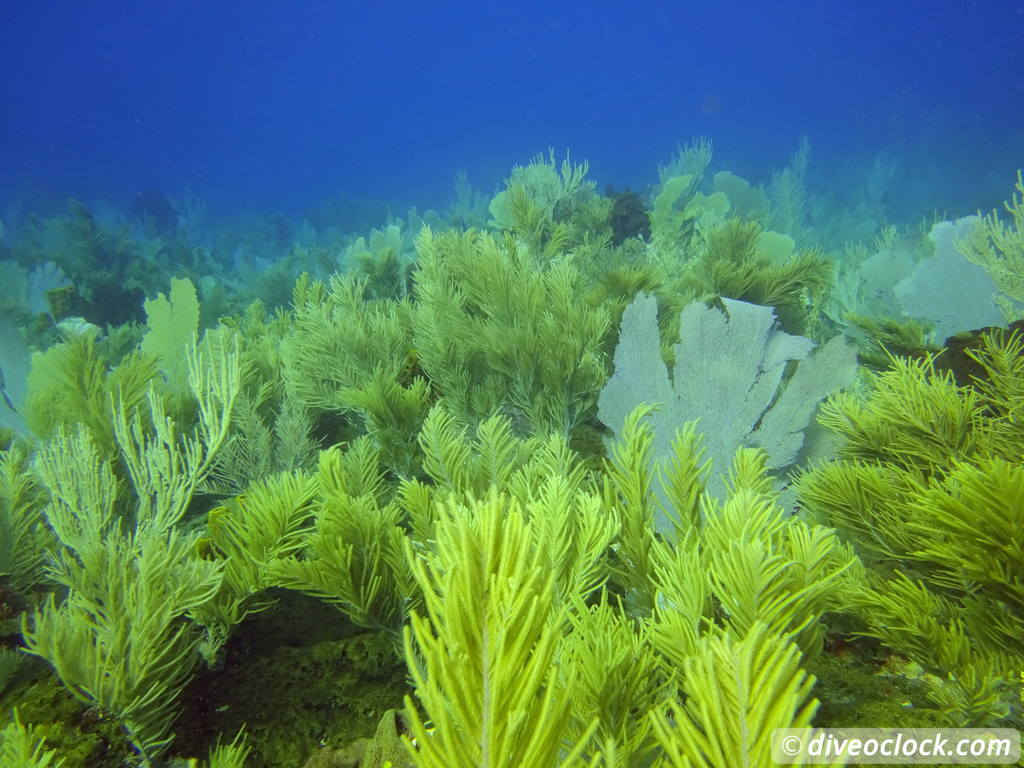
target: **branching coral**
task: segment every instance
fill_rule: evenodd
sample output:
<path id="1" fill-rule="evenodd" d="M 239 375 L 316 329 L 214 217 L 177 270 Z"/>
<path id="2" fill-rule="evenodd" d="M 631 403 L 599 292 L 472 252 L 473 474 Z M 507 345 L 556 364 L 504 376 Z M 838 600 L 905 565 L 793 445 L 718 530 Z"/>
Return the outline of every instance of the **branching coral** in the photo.
<path id="1" fill-rule="evenodd" d="M 1018 169 L 1015 192 L 1004 205 L 1009 220 L 1004 220 L 996 210 L 981 218 L 981 225 L 969 230 L 966 238 L 957 242 L 955 247 L 969 260 L 983 267 L 1003 296 L 997 298 L 1008 322 L 1019 318 L 1024 308 L 1024 179 Z"/>
<path id="2" fill-rule="evenodd" d="M 683 754 L 705 766 L 760 764 L 768 752 L 773 728 L 807 725 L 817 705 L 808 697 L 813 681 L 800 669 L 801 649 L 815 652 L 821 613 L 842 606 L 857 587 L 857 561 L 830 531 L 793 520 L 779 509 L 759 451 L 738 453 L 728 502 L 720 509 L 700 489 L 699 447 L 692 434 L 679 440 L 672 498 L 706 507 L 708 522 L 698 530 L 681 530 L 690 514 L 680 509 L 681 532 L 675 545 L 646 532 L 625 530 L 629 519 L 649 519 L 654 500 L 644 449 L 651 437 L 639 411 L 627 439 L 616 453 L 615 484 L 607 486 L 600 502 L 621 527 L 619 536 L 600 547 L 581 546 L 590 536 L 587 526 L 571 525 L 554 537 L 548 519 L 561 516 L 559 496 L 531 495 L 528 505 L 492 484 L 482 497 L 458 494 L 437 502 L 430 542 L 411 541 L 405 551 L 424 596 L 425 616 L 415 612 L 406 636 L 406 657 L 416 684 L 418 704 L 410 703 L 416 747 L 409 750 L 417 765 L 580 765 L 602 760 L 625 766 L 649 765 L 652 758 L 683 766 Z M 643 581 L 657 590 L 649 600 L 613 604 L 605 594 L 589 606 L 585 598 L 606 578 L 614 591 Z M 597 563 L 598 579 L 575 580 L 571 575 L 607 551 L 622 564 Z M 650 714 L 641 725 L 630 721 L 643 711 Z M 515 488 L 515 471 L 503 485 Z M 462 441 L 466 459 L 475 453 Z M 677 695 L 688 697 L 684 710 Z M 587 498 L 585 486 L 574 494 Z"/>
<path id="3" fill-rule="evenodd" d="M 9 585 L 20 591 L 27 589 L 34 584 L 45 560 L 45 549 L 51 542 L 51 536 L 43 524 L 42 515 L 43 494 L 22 450 L 13 447 L 0 452 L 0 583 Z"/>
<path id="4" fill-rule="evenodd" d="M 315 595 L 335 604 L 359 625 L 384 630 L 398 638 L 407 612 L 416 602 L 416 593 L 404 557 L 403 543 L 406 535 L 400 526 L 401 510 L 395 505 L 384 503 L 383 480 L 378 453 L 367 438 L 360 438 L 344 453 L 335 449 L 322 452 L 313 490 L 316 499 L 309 509 L 312 526 L 301 538 L 276 553 L 267 563 L 267 573 L 273 584 Z"/>
<path id="5" fill-rule="evenodd" d="M 409 562 L 424 593 L 426 617 L 414 613 L 406 637 L 406 656 L 421 705 L 406 702 L 419 748 L 414 757 L 418 766 L 480 765 L 567 766 L 580 764 L 579 753 L 594 727 L 587 728 L 567 755 L 562 751 L 570 716 L 574 674 L 555 665 L 559 642 L 567 620 L 566 609 L 554 602 L 554 577 L 547 565 L 547 547 L 540 541 L 517 503 L 494 495 L 466 506 L 453 503 L 439 511 L 436 551 L 425 556 L 408 549 Z M 435 729 L 429 734 L 424 721 L 429 719 Z"/>
<path id="6" fill-rule="evenodd" d="M 1024 474 L 1020 470 L 1021 445 L 1020 422 L 1024 375 L 1020 336 L 995 333 L 986 337 L 984 348 L 971 353 L 986 374 L 972 387 L 957 387 L 949 374 L 935 373 L 932 360 L 894 360 L 892 369 L 871 377 L 871 388 L 865 399 L 836 395 L 823 409 L 822 422 L 843 436 L 842 460 L 819 466 L 799 477 L 798 493 L 805 508 L 840 528 L 877 565 L 874 586 L 856 599 L 871 634 L 914 659 L 928 671 L 932 695 L 956 724 L 985 725 L 1009 714 L 1008 681 L 1024 660 L 1021 629 L 1024 624 L 1024 594 L 1020 583 L 1024 497 Z"/>
<path id="7" fill-rule="evenodd" d="M 776 262 L 758 253 L 758 243 L 763 233 L 757 223 L 745 222 L 734 218 L 727 221 L 708 235 L 706 252 L 685 275 L 683 284 L 690 291 L 706 297 L 724 297 L 774 307 L 784 329 L 796 333 L 804 333 L 809 323 L 811 308 L 826 291 L 830 280 L 831 267 L 819 254 L 811 250 L 802 251 L 782 262 Z"/>
<path id="8" fill-rule="evenodd" d="M 46 520 L 61 543 L 48 575 L 68 592 L 61 602 L 53 595 L 22 627 L 27 650 L 50 661 L 71 693 L 112 713 L 122 722 L 133 745 L 147 762 L 169 744 L 179 693 L 195 667 L 198 636 L 184 616 L 215 596 L 221 581 L 220 565 L 194 556 L 195 537 L 177 527 L 225 437 L 238 388 L 239 362 L 231 341 L 221 334 L 208 334 L 202 346 L 187 355 L 190 384 L 198 403 L 199 423 L 196 434 L 179 437 L 174 422 L 165 415 L 161 401 L 151 389 L 149 400 L 153 433 L 146 432 L 138 416 L 127 414 L 122 403 L 115 410 L 114 435 L 137 499 L 133 518 L 122 519 L 117 506 L 118 483 L 109 462 L 82 426 L 71 435 L 62 430 L 38 455 L 38 469 L 51 498 L 45 509 Z"/>
<path id="9" fill-rule="evenodd" d="M 396 225 L 352 244 L 347 273 L 296 281 L 290 308 L 269 313 L 256 303 L 193 346 L 201 312 L 189 281 L 174 280 L 169 297 L 146 303 L 150 328 L 140 350 L 124 329 L 109 343 L 86 333 L 36 356 L 27 415 L 42 447 L 0 440 L 0 575 L 28 597 L 45 577 L 57 587 L 24 617 L 26 650 L 50 662 L 73 695 L 121 722 L 145 763 L 167 752 L 183 687 L 204 657 L 217 687 L 233 633 L 281 619 L 263 609 L 294 607 L 301 592 L 337 607 L 343 632 L 361 626 L 402 644 L 417 698 L 408 700 L 414 744 L 385 716 L 389 743 L 418 765 L 726 766 L 768 764 L 773 729 L 811 724 L 817 705 L 805 664 L 820 661 L 833 615 L 922 664 L 933 700 L 955 724 L 993 723 L 1010 712 L 1011 676 L 1024 658 L 1023 542 L 1024 341 L 993 335 L 971 351 L 979 378 L 968 385 L 936 373 L 931 359 L 888 360 L 865 396 L 833 396 L 821 420 L 845 441 L 840 461 L 820 465 L 799 477 L 800 509 L 782 503 L 783 472 L 803 460 L 804 431 L 822 397 L 852 381 L 856 363 L 842 338 L 820 345 L 775 326 L 774 311 L 792 331 L 815 326 L 829 276 L 824 259 L 760 228 L 767 216 L 806 239 L 805 145 L 774 185 L 770 211 L 761 192 L 725 176 L 711 195 L 702 184 L 712 147 L 704 140 L 680 152 L 654 199 L 651 244 L 635 238 L 610 248 L 609 201 L 593 193 L 585 165 L 543 156 L 514 172 L 491 206 L 492 231 L 422 228 L 415 242 Z M 1009 223 L 992 215 L 975 247 L 986 258 L 1015 250 L 1021 202 L 1013 197 Z M 292 254 L 318 254 L 317 269 L 333 268 L 341 236 L 325 242 L 307 227 Z M 864 333 L 913 341 L 923 329 L 861 320 Z M 215 759 L 239 766 L 246 750 L 238 741 Z M 83 254 L 97 234 L 78 206 Z M 619 438 L 601 449 L 596 411 Z M 11 737 L 46 761 L 36 738 Z M 481 216 L 467 192 L 457 215 Z M 621 314 L 615 375 L 606 376 Z M 275 279 L 286 277 L 294 259 L 273 265 Z M 201 492 L 223 497 L 197 504 Z"/>
<path id="10" fill-rule="evenodd" d="M 472 425 L 500 410 L 507 412 L 529 433 L 569 435 L 593 408 L 604 375 L 601 342 L 609 324 L 607 311 L 580 302 L 581 280 L 575 269 L 563 261 L 539 272 L 524 251 L 511 238 L 499 239 L 485 232 L 435 233 L 425 227 L 416 242 L 421 264 L 416 276 L 414 338 L 421 366 L 449 410 L 463 423 Z"/>
<path id="11" fill-rule="evenodd" d="M 24 412 L 26 423 L 34 434 L 43 439 L 50 439 L 61 429 L 81 424 L 86 427 L 99 448 L 109 457 L 116 454 L 113 413 L 114 396 L 128 414 L 135 414 L 145 403 L 148 390 L 158 375 L 157 359 L 140 352 L 129 353 L 114 369 L 109 369 L 99 353 L 93 334 L 83 334 L 53 346 L 44 353 L 35 353 L 29 378 L 29 396 Z"/>
<path id="12" fill-rule="evenodd" d="M 192 610 L 191 616 L 203 626 L 206 635 L 198 650 L 210 666 L 216 666 L 222 659 L 222 650 L 234 627 L 247 617 L 274 604 L 263 593 L 268 588 L 280 583 L 270 570 L 274 562 L 294 555 L 305 545 L 315 488 L 311 478 L 301 473 L 283 473 L 254 482 L 243 495 L 209 511 L 205 538 L 199 540 L 198 545 L 206 557 L 222 564 L 223 578 L 216 597 Z"/>
<path id="13" fill-rule="evenodd" d="M 494 197 L 489 205 L 493 226 L 498 230 L 514 233 L 525 243 L 535 257 L 548 261 L 560 255 L 572 238 L 572 228 L 568 219 L 590 203 L 594 183 L 586 180 L 589 163 L 573 164 L 567 154 L 560 167 L 556 162 L 553 149 L 547 158 L 541 153 L 525 166 L 515 166 L 506 182 L 506 189 Z M 601 207 L 605 216 L 611 208 L 609 204 Z"/>
<path id="14" fill-rule="evenodd" d="M 649 717 L 664 753 L 662 765 L 678 768 L 721 768 L 738 765 L 765 766 L 773 764 L 772 735 L 776 728 L 803 728 L 810 725 L 818 702 L 810 696 L 815 680 L 800 667 L 799 654 L 795 646 L 771 632 L 762 624 L 754 624 L 748 632 L 738 638 L 729 634 L 711 634 L 702 639 L 697 653 L 686 661 L 682 670 L 683 688 L 687 696 L 685 706 L 673 701 L 662 711 L 651 713 Z"/>
<path id="15" fill-rule="evenodd" d="M 44 740 L 39 734 L 38 729 L 23 724 L 16 709 L 12 720 L 0 733 L 0 764 L 22 768 L 61 768 L 66 761 L 55 751 L 46 748 Z"/>

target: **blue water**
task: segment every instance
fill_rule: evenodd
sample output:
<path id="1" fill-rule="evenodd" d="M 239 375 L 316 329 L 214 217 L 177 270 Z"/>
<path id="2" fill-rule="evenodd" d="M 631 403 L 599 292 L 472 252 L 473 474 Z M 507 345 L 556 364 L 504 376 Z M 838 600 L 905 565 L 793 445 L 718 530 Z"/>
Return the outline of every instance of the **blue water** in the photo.
<path id="1" fill-rule="evenodd" d="M 376 3 L 209 0 L 86 2 L 8 0 L 0 14 L 0 203 L 33 208 L 71 196 L 126 205 L 141 192 L 198 195 L 217 211 L 280 211 L 292 216 L 338 195 L 386 200 L 397 207 L 446 205 L 454 172 L 463 167 L 474 184 L 490 193 L 512 167 L 549 147 L 589 161 L 598 186 L 648 186 L 679 143 L 703 134 L 715 142 L 714 170 L 727 168 L 755 182 L 766 182 L 806 135 L 814 148 L 808 182 L 824 188 L 852 164 L 866 165 L 881 150 L 898 161 L 892 213 L 910 218 L 931 210 L 966 213 L 1005 200 L 1016 169 L 1024 164 L 1024 2 L 939 0 L 834 2 L 473 2 Z"/>

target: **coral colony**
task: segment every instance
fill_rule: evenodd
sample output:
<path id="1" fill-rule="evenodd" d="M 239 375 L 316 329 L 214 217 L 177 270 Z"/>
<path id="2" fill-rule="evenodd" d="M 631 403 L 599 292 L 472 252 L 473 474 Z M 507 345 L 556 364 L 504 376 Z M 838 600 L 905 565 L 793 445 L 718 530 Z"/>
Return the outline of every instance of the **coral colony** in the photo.
<path id="1" fill-rule="evenodd" d="M 148 192 L 125 210 L 71 201 L 63 212 L 6 225 L 0 240 L 0 603 L 3 766 L 324 766 L 703 766 L 772 765 L 773 730 L 809 726 L 1020 727 L 1024 639 L 1024 335 L 1024 183 L 1008 179 L 1005 207 L 987 214 L 888 224 L 875 177 L 855 210 L 813 195 L 805 141 L 787 166 L 759 180 L 716 168 L 710 140 L 684 145 L 648 190 L 598 193 L 586 163 L 545 153 L 514 169 L 493 197 L 477 192 L 460 173 L 450 207 L 343 228 L 354 212 L 327 207 L 296 224 L 282 217 L 222 225 L 204 219 L 201 201 Z"/>

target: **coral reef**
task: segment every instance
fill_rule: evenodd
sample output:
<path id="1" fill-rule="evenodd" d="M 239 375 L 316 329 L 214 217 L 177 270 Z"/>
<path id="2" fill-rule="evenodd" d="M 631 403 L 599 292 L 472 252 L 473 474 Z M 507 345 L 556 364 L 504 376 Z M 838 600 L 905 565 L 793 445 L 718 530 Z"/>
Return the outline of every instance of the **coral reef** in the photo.
<path id="1" fill-rule="evenodd" d="M 758 184 L 714 167 L 710 140 L 682 145 L 649 190 L 600 195 L 585 163 L 545 153 L 514 169 L 490 201 L 459 174 L 452 208 L 393 217 L 377 207 L 326 206 L 300 222 L 278 214 L 210 226 L 201 200 L 140 195 L 131 214 L 72 200 L 60 216 L 28 216 L 1 233 L 3 427 L 0 455 L 0 756 L 12 765 L 104 768 L 127 764 L 212 767 L 699 766 L 769 765 L 774 728 L 814 726 L 1021 726 L 1020 671 L 1023 667 L 1024 347 L 1019 324 L 1020 181 L 1004 213 L 902 229 L 880 220 L 891 164 L 877 157 L 856 208 L 825 216 L 830 202 L 816 196 L 806 140 L 785 167 Z M 970 306 L 938 306 L 954 287 Z M 876 239 L 835 246 L 850 231 Z"/>

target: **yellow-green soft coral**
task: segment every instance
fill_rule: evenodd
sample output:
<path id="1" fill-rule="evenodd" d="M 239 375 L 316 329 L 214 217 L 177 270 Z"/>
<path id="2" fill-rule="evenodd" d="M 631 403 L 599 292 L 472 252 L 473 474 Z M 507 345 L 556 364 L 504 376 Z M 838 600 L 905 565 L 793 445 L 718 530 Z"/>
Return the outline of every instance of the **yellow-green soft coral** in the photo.
<path id="1" fill-rule="evenodd" d="M 188 348 L 186 359 L 190 385 L 197 402 L 198 422 L 195 432 L 182 436 L 163 408 L 162 400 L 150 389 L 148 419 L 126 411 L 122 402 L 113 409 L 113 431 L 121 459 L 132 484 L 135 502 L 133 514 L 123 515 L 118 503 L 119 485 L 109 458 L 99 451 L 84 426 L 69 434 L 62 428 L 40 453 L 36 464 L 50 499 L 43 514 L 60 543 L 48 573 L 66 592 L 59 602 L 53 594 L 22 626 L 27 651 L 48 660 L 72 694 L 117 716 L 133 744 L 147 762 L 169 745 L 179 692 L 190 677 L 197 661 L 198 634 L 184 617 L 215 596 L 222 579 L 219 564 L 195 557 L 195 537 L 177 527 L 226 437 L 239 384 L 239 361 L 233 340 L 222 332 L 208 334 L 199 348 Z"/>
<path id="2" fill-rule="evenodd" d="M 33 726 L 22 724 L 18 711 L 14 710 L 12 721 L 0 731 L 0 764 L 20 768 L 61 768 L 66 762 L 55 750 L 47 749 L 44 740 Z"/>
<path id="3" fill-rule="evenodd" d="M 565 259 L 539 270 L 528 248 L 511 236 L 499 237 L 475 231 L 437 233 L 425 226 L 415 242 L 419 256 L 412 301 L 371 300 L 365 281 L 335 275 L 327 285 L 302 278 L 296 285 L 291 327 L 283 342 L 285 388 L 305 408 L 357 417 L 346 422 L 350 430 L 330 437 L 352 437 L 364 430 L 380 443 L 384 462 L 400 476 L 414 476 L 419 470 L 414 438 L 430 406 L 439 400 L 464 424 L 472 426 L 498 412 L 511 416 L 519 433 L 568 435 L 591 414 L 605 372 L 601 344 L 610 324 L 607 310 L 580 300 L 586 288 L 581 274 Z"/>
<path id="4" fill-rule="evenodd" d="M 765 233 L 756 222 L 747 222 L 734 218 L 724 222 L 708 234 L 706 253 L 694 262 L 684 276 L 683 286 L 697 296 L 730 298 L 775 308 L 782 327 L 793 333 L 804 333 L 810 322 L 811 309 L 827 290 L 832 268 L 818 253 L 808 250 L 788 255 L 784 260 L 774 261 L 759 250 Z"/>
<path id="5" fill-rule="evenodd" d="M 24 413 L 26 422 L 35 435 L 49 440 L 61 429 L 81 425 L 87 428 L 100 449 L 109 457 L 116 453 L 113 425 L 113 411 L 115 400 L 130 414 L 134 414 L 144 405 L 149 388 L 159 374 L 157 359 L 143 352 L 132 352 L 111 370 L 101 357 L 93 334 L 84 334 L 55 345 L 44 352 L 34 353 L 28 382 L 29 394 Z"/>
<path id="6" fill-rule="evenodd" d="M 246 493 L 209 510 L 205 537 L 197 542 L 197 548 L 206 558 L 222 564 L 223 578 L 215 598 L 192 610 L 192 616 L 205 628 L 205 637 L 199 651 L 211 667 L 221 660 L 221 652 L 233 628 L 248 616 L 274 604 L 263 593 L 267 588 L 280 585 L 271 572 L 271 563 L 292 556 L 304 546 L 312 512 L 315 484 L 308 475 L 296 472 L 279 474 L 253 482 Z"/>
<path id="7" fill-rule="evenodd" d="M 949 375 L 936 373 L 931 360 L 894 360 L 891 370 L 873 375 L 867 397 L 835 396 L 823 409 L 822 422 L 844 438 L 840 461 L 824 463 L 799 477 L 798 494 L 807 511 L 839 527 L 876 566 L 878 577 L 855 601 L 868 626 L 866 631 L 925 667 L 933 698 L 956 724 L 986 725 L 1009 714 L 1009 679 L 1024 662 L 1024 594 L 1018 577 L 1024 566 L 1020 533 L 1024 525 L 1024 473 L 1020 468 L 1022 449 L 1020 421 L 1024 390 L 1024 359 L 1020 337 L 991 334 L 981 350 L 972 353 L 984 374 L 972 387 L 957 387 Z"/>
<path id="8" fill-rule="evenodd" d="M 273 584 L 315 595 L 337 606 L 357 624 L 389 632 L 398 638 L 408 610 L 416 604 L 416 591 L 404 558 L 405 531 L 400 527 L 402 512 L 398 505 L 385 503 L 385 491 L 378 452 L 367 438 L 360 438 L 346 451 L 331 449 L 321 453 L 319 470 L 315 477 L 314 499 L 309 511 L 312 525 L 302 538 L 269 561 L 266 567 Z"/>
<path id="9" fill-rule="evenodd" d="M 374 298 L 400 298 L 407 295 L 411 287 L 411 275 L 414 265 L 414 254 L 411 244 L 411 234 L 408 247 L 398 224 L 390 224 L 382 230 L 373 229 L 368 240 L 360 237 L 346 249 L 342 259 L 349 271 L 360 276 L 366 283 L 368 296 Z"/>
<path id="10" fill-rule="evenodd" d="M 660 765 L 676 768 L 725 768 L 729 766 L 767 766 L 773 764 L 772 735 L 777 728 L 808 728 L 819 703 L 810 696 L 815 680 L 800 667 L 799 653 L 794 645 L 768 631 L 763 624 L 754 624 L 748 632 L 738 638 L 726 633 L 713 633 L 702 638 L 697 653 L 685 661 L 682 670 L 682 687 L 686 695 L 685 706 L 671 700 L 664 710 L 648 715 L 665 755 Z"/>
<path id="11" fill-rule="evenodd" d="M 684 530 L 695 515 L 681 507 L 677 544 L 625 526 L 649 517 L 654 502 L 647 462 L 629 457 L 642 449 L 643 439 L 626 443 L 617 454 L 617 480 L 598 497 L 599 510 L 622 526 L 620 535 L 596 547 L 584 545 L 599 529 L 574 523 L 556 529 L 550 522 L 564 516 L 565 491 L 556 470 L 527 498 L 492 485 L 483 495 L 458 493 L 437 499 L 428 539 L 412 539 L 405 549 L 423 595 L 425 616 L 414 611 L 405 653 L 416 685 L 418 703 L 408 702 L 415 741 L 408 749 L 416 765 L 597 765 L 685 764 L 683 754 L 696 764 L 721 767 L 764 762 L 773 728 L 807 726 L 817 704 L 808 697 L 813 682 L 800 667 L 801 647 L 815 651 L 821 613 L 841 607 L 857 587 L 857 562 L 829 531 L 794 520 L 776 506 L 762 454 L 750 450 L 737 455 L 728 503 L 720 509 L 702 494 L 698 443 L 691 432 L 679 442 L 671 495 L 682 506 L 705 504 L 709 521 L 702 530 Z M 589 606 L 585 599 L 605 579 L 621 591 L 623 575 L 640 566 L 655 593 L 647 602 L 652 614 L 602 596 Z M 577 480 L 576 500 L 593 498 L 593 491 Z M 515 470 L 500 485 L 512 489 L 521 470 Z M 454 459 L 459 446 L 449 445 L 442 451 Z M 476 452 L 460 441 L 466 460 Z M 652 553 L 644 564 L 637 559 L 640 550 Z M 735 574 L 761 572 L 753 581 Z M 621 560 L 622 570 L 601 558 Z"/>
<path id="12" fill-rule="evenodd" d="M 425 227 L 416 241 L 421 263 L 416 278 L 413 336 L 421 367 L 450 411 L 464 424 L 472 425 L 500 410 L 511 416 L 520 431 L 542 434 L 553 432 L 568 435 L 592 411 L 605 373 L 600 344 L 610 324 L 606 310 L 580 302 L 581 278 L 575 269 L 563 261 L 539 272 L 527 253 L 510 237 L 501 238 L 474 231 L 437 233 Z"/>
<path id="13" fill-rule="evenodd" d="M 27 590 L 39 582 L 47 546 L 52 543 L 52 537 L 43 523 L 42 512 L 44 496 L 24 452 L 15 447 L 0 451 L 0 583 L 10 586 L 19 591 Z"/>
<path id="14" fill-rule="evenodd" d="M 385 461 L 397 474 L 410 475 L 418 470 L 414 448 L 415 437 L 429 406 L 431 391 L 417 369 L 409 371 L 409 361 L 418 359 L 413 330 L 414 312 L 409 302 L 370 298 L 366 281 L 349 276 L 334 275 L 327 284 L 301 276 L 295 286 L 290 327 L 281 344 L 286 402 L 301 413 L 320 414 L 325 421 L 332 414 L 346 416 L 348 431 L 329 435 L 330 440 L 354 437 L 366 430 L 381 444 Z"/>
<path id="15" fill-rule="evenodd" d="M 539 263 L 547 263 L 573 248 L 593 238 L 596 230 L 604 229 L 604 222 L 611 210 L 611 202 L 592 194 L 594 183 L 585 180 L 589 165 L 585 161 L 578 165 L 571 162 L 568 154 L 559 167 L 552 151 L 547 158 L 541 152 L 528 165 L 514 167 L 503 191 L 490 202 L 491 223 L 496 229 L 510 233 L 519 238 Z M 608 232 L 596 236 L 599 241 L 608 241 Z"/>
<path id="16" fill-rule="evenodd" d="M 559 641 L 567 622 L 566 608 L 555 602 L 554 576 L 548 565 L 548 546 L 537 537 L 518 504 L 493 493 L 487 499 L 467 505 L 451 503 L 439 512 L 436 552 L 421 555 L 409 547 L 407 556 L 425 596 L 426 615 L 413 614 L 406 636 L 406 653 L 420 705 L 406 701 L 417 746 L 413 756 L 418 766 L 503 765 L 544 768 L 581 764 L 578 754 L 595 726 L 587 727 L 568 754 L 564 750 L 575 676 L 571 669 L 561 670 L 556 663 Z"/>
<path id="17" fill-rule="evenodd" d="M 728 198 L 719 191 L 706 196 L 699 191 L 700 178 L 687 174 L 670 178 L 664 182 L 662 189 L 656 198 L 651 216 L 651 242 L 649 250 L 652 260 L 668 269 L 678 269 L 687 262 L 702 255 L 706 247 L 709 234 L 721 223 L 728 212 L 730 204 Z"/>
<path id="18" fill-rule="evenodd" d="M 1015 192 L 1004 205 L 1009 220 L 1000 216 L 998 211 L 994 211 L 981 219 L 981 225 L 969 230 L 967 238 L 956 244 L 961 253 L 969 260 L 983 267 L 1002 294 L 997 300 L 1008 322 L 1019 319 L 1024 311 L 1024 180 L 1018 169 Z"/>

